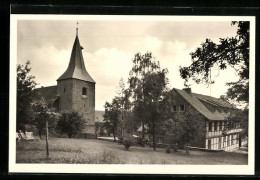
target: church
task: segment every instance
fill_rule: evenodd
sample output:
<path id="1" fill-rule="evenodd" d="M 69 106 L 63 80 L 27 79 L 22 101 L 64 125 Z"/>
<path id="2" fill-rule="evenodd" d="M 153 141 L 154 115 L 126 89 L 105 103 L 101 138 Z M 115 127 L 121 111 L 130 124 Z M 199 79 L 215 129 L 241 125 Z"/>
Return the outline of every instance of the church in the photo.
<path id="1" fill-rule="evenodd" d="M 52 102 L 53 106 L 59 111 L 65 111 L 74 110 L 79 112 L 86 119 L 87 123 L 86 127 L 83 131 L 85 138 L 91 138 L 95 137 L 95 85 L 96 83 L 87 71 L 84 62 L 82 51 L 83 47 L 80 44 L 78 34 L 78 27 L 76 30 L 76 37 L 73 46 L 72 50 L 69 64 L 66 70 L 57 80 L 57 85 L 53 86 L 37 88 L 36 90 L 40 96 L 44 97 L 47 102 Z"/>

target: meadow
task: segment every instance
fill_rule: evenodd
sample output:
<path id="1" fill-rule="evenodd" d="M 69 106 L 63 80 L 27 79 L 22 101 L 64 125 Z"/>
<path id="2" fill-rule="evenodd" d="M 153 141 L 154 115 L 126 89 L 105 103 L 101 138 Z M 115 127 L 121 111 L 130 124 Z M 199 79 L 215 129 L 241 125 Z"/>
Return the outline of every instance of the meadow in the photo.
<path id="1" fill-rule="evenodd" d="M 16 143 L 16 163 L 55 163 L 59 164 L 63 163 L 70 164 L 142 164 L 170 164 L 215 165 L 246 165 L 248 162 L 248 155 L 232 152 L 210 152 L 190 150 L 190 155 L 186 155 L 184 150 L 179 150 L 176 152 L 166 153 L 166 148 L 157 148 L 156 152 L 152 148 L 146 147 L 131 146 L 129 150 L 125 150 L 124 146 L 117 143 L 92 139 L 54 138 L 49 138 L 49 158 L 46 157 L 46 144 L 43 136 L 42 140 L 26 141 L 21 141 Z"/>

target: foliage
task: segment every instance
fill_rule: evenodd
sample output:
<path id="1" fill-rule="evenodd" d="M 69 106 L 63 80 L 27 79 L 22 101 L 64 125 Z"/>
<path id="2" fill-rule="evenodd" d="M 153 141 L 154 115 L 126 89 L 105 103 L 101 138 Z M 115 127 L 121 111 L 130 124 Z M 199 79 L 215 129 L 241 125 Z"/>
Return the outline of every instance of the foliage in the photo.
<path id="1" fill-rule="evenodd" d="M 243 129 L 243 130 L 240 134 L 241 138 L 248 137 L 248 111 L 249 113 L 248 109 L 243 109 L 245 110 L 233 110 L 226 119 L 228 123 L 227 124 L 227 128 L 230 129 L 237 128 L 237 126 L 241 126 L 239 127 Z"/>
<path id="2" fill-rule="evenodd" d="M 134 129 L 135 131 L 136 127 L 137 122 L 136 122 L 132 112 L 131 110 L 132 104 L 130 101 L 131 94 L 131 90 L 129 88 L 125 88 L 125 84 L 122 78 L 121 78 L 119 82 L 119 86 L 117 88 L 117 95 L 116 97 L 118 100 L 120 108 L 119 126 L 121 129 L 121 135 L 119 136 L 125 136 L 124 132 L 125 129 L 127 133 L 131 135 Z"/>
<path id="3" fill-rule="evenodd" d="M 218 68 L 218 70 L 225 70 L 229 66 L 233 67 L 237 72 L 240 78 L 237 82 L 226 83 L 231 87 L 228 90 L 227 95 L 229 99 L 238 101 L 248 103 L 249 83 L 249 21 L 231 22 L 232 25 L 238 24 L 237 36 L 228 38 L 220 38 L 219 45 L 215 43 L 209 39 L 208 39 L 198 47 L 195 51 L 191 53 L 192 63 L 189 67 L 180 67 L 180 74 L 183 79 L 185 79 L 185 84 L 187 85 L 188 80 L 191 79 L 198 83 L 204 83 L 209 84 L 214 82 L 211 78 L 211 70 L 214 66 Z"/>
<path id="4" fill-rule="evenodd" d="M 149 142 L 146 138 L 138 137 L 136 139 L 136 144 L 142 147 L 143 147 L 149 143 Z"/>
<path id="5" fill-rule="evenodd" d="M 199 121 L 201 119 L 200 114 L 196 111 L 190 108 L 186 108 L 185 112 L 183 113 L 177 113 L 176 115 L 176 119 L 179 119 L 178 124 L 180 127 L 179 135 L 180 139 L 179 144 L 184 144 L 186 148 L 186 152 L 189 153 L 188 150 L 188 145 L 192 142 L 200 140 L 200 138 L 202 138 L 204 141 L 204 137 L 202 137 L 200 137 L 205 135 L 205 128 L 203 128 L 200 126 L 205 124 Z"/>
<path id="6" fill-rule="evenodd" d="M 204 142 L 204 138 L 205 132 L 204 123 L 203 123 L 199 121 L 201 118 L 199 113 L 195 110 L 190 107 L 186 107 L 185 112 L 173 112 L 171 118 L 167 120 L 163 123 L 162 128 L 164 133 L 163 135 L 171 141 L 174 146 L 173 145 L 175 152 L 177 149 L 176 145 L 178 145 L 178 147 L 185 147 L 188 154 L 189 152 L 187 148 L 190 144 L 197 144 L 204 143 L 200 141 L 203 140 Z"/>
<path id="7" fill-rule="evenodd" d="M 106 128 L 104 123 L 102 122 L 95 122 L 95 132 L 97 136 L 106 136 L 107 135 L 105 131 L 105 127 Z"/>
<path id="8" fill-rule="evenodd" d="M 171 153 L 171 148 L 168 146 L 167 145 L 166 152 L 167 153 Z"/>
<path id="9" fill-rule="evenodd" d="M 119 122 L 120 111 L 120 107 L 119 100 L 116 96 L 112 101 L 112 103 L 106 102 L 105 105 L 105 110 L 104 119 L 106 127 L 111 129 L 113 133 L 114 139 L 114 141 L 116 141 L 115 137 Z"/>
<path id="10" fill-rule="evenodd" d="M 36 95 L 34 91 L 33 90 L 37 84 L 34 80 L 35 77 L 29 74 L 31 70 L 30 66 L 29 68 L 30 63 L 28 60 L 25 65 L 26 66 L 18 64 L 17 69 L 17 124 L 17 130 L 25 130 L 24 124 L 30 123 L 31 115 L 30 117 L 31 111 L 31 103 L 35 97 Z"/>
<path id="11" fill-rule="evenodd" d="M 161 70 L 160 65 L 158 60 L 157 63 L 153 57 L 151 52 L 148 52 L 143 55 L 139 53 L 135 54 L 133 61 L 133 66 L 130 72 L 129 85 L 130 83 L 130 89 L 133 94 L 134 103 L 133 101 L 134 110 L 133 112 L 138 119 L 142 127 L 142 136 L 144 139 L 144 133 L 145 131 L 144 124 L 147 124 L 149 128 L 149 132 L 152 134 L 153 138 L 154 150 L 156 149 L 155 144 L 155 130 L 158 126 L 160 122 L 163 118 L 162 119 L 163 109 L 164 109 L 162 104 L 163 100 L 163 93 L 167 91 L 168 80 L 166 76 L 169 70 L 165 69 Z"/>
<path id="12" fill-rule="evenodd" d="M 58 119 L 57 126 L 56 128 L 62 133 L 66 133 L 70 139 L 73 135 L 80 133 L 84 128 L 86 123 L 86 119 L 80 113 L 76 111 L 64 111 L 66 112 L 61 112 L 61 114 Z"/>
<path id="13" fill-rule="evenodd" d="M 136 140 L 132 138 L 123 138 L 122 143 L 127 151 L 128 150 L 129 150 L 130 147 L 136 144 Z"/>
<path id="14" fill-rule="evenodd" d="M 50 130 L 54 130 L 56 126 L 56 116 L 53 112 L 48 106 L 48 105 L 42 97 L 40 100 L 34 100 L 32 104 L 33 116 L 33 122 L 32 122 L 36 127 L 38 129 L 39 137 L 41 138 L 42 133 L 45 128 L 46 124 L 46 121 L 48 121 L 49 128 Z"/>

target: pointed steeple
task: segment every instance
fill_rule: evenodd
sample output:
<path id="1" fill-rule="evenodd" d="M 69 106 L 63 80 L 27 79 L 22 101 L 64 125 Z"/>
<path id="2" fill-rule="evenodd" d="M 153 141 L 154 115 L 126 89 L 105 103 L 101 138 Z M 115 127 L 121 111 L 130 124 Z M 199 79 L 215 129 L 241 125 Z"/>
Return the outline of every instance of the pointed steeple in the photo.
<path id="1" fill-rule="evenodd" d="M 84 61 L 82 53 L 82 48 L 80 45 L 79 39 L 78 36 L 78 26 L 76 29 L 76 36 L 73 47 L 70 60 L 69 65 L 67 69 L 57 80 L 57 81 L 66 79 L 70 79 L 72 78 L 90 82 L 95 83 L 95 82 L 91 76 L 88 73 L 85 67 Z"/>

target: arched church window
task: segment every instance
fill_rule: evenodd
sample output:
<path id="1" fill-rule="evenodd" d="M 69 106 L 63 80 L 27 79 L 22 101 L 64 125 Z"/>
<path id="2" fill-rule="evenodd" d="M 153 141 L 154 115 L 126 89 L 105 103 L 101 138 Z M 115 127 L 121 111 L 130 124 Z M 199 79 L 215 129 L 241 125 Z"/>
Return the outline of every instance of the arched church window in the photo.
<path id="1" fill-rule="evenodd" d="M 86 95 L 85 96 L 87 95 L 87 90 L 84 86 L 82 89 L 82 95 Z"/>

